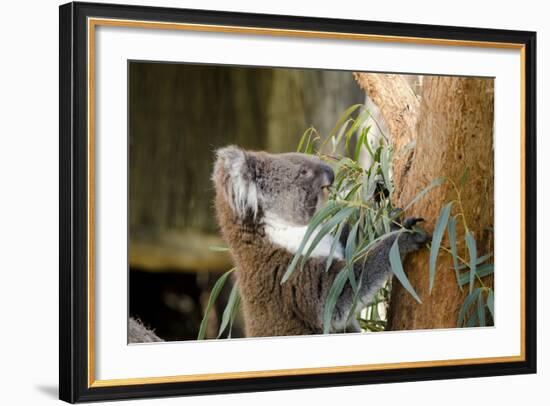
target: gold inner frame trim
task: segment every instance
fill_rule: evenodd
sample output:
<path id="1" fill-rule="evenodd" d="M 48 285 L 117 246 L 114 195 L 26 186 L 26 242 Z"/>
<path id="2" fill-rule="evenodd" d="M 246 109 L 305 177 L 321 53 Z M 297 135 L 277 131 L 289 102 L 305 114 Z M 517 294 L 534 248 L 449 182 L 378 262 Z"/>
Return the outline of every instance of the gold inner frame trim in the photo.
<path id="1" fill-rule="evenodd" d="M 525 336 L 525 178 L 525 78 L 525 45 L 516 43 L 492 42 L 364 34 L 251 27 L 160 22 L 101 18 L 89 18 L 87 24 L 88 59 L 87 63 L 88 97 L 88 269 L 87 277 L 88 289 L 88 388 L 149 384 L 169 383 L 231 379 L 258 378 L 383 370 L 483 364 L 526 361 Z M 94 212 L 95 190 L 95 58 L 95 30 L 97 26 L 123 27 L 241 34 L 252 35 L 365 41 L 442 46 L 455 46 L 520 50 L 521 82 L 520 120 L 521 130 L 521 243 L 520 296 L 520 333 L 521 347 L 519 355 L 511 356 L 410 362 L 303 368 L 237 372 L 230 372 L 153 377 L 95 380 L 94 304 L 95 300 L 94 256 L 95 222 Z"/>

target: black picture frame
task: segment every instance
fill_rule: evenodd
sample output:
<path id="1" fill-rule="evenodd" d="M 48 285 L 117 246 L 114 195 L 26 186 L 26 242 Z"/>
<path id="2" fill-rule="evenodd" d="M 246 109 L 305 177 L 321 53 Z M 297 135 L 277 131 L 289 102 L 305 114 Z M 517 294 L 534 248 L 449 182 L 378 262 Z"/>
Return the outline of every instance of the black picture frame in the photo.
<path id="1" fill-rule="evenodd" d="M 201 394 L 227 393 L 410 381 L 536 373 L 536 32 L 380 22 L 270 15 L 89 3 L 68 3 L 60 7 L 60 33 L 59 37 L 60 61 L 60 99 L 59 112 L 60 134 L 60 194 L 59 309 L 60 313 L 59 372 L 59 398 L 68 402 Z M 360 372 L 345 372 L 184 382 L 160 383 L 94 387 L 89 385 L 88 372 L 88 282 L 86 275 L 88 260 L 88 239 L 87 138 L 87 21 L 88 17 L 97 17 L 135 20 L 300 30 L 422 38 L 519 44 L 524 46 L 525 58 L 525 110 L 524 119 L 525 141 L 525 193 L 524 200 L 525 254 L 524 258 L 525 276 L 525 360 L 516 362 L 408 368 Z"/>

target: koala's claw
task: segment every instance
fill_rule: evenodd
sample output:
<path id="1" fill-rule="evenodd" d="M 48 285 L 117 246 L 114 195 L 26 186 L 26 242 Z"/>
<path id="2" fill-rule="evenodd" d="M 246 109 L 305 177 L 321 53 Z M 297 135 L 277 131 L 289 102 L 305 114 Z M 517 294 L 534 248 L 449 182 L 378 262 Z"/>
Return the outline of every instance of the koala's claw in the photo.
<path id="1" fill-rule="evenodd" d="M 407 229 L 412 229 L 413 226 L 419 222 L 421 222 L 425 221 L 424 218 L 418 217 L 408 217 L 403 223 L 403 227 Z"/>
<path id="2" fill-rule="evenodd" d="M 407 232 L 403 233 L 401 238 L 403 242 L 403 245 L 405 252 L 410 252 L 415 251 L 420 249 L 431 239 L 430 235 L 420 228 L 415 228 L 413 231 L 413 226 L 420 222 L 424 221 L 424 219 L 420 217 L 408 217 L 402 224 L 403 227 L 408 230 L 412 230 L 412 232 Z"/>

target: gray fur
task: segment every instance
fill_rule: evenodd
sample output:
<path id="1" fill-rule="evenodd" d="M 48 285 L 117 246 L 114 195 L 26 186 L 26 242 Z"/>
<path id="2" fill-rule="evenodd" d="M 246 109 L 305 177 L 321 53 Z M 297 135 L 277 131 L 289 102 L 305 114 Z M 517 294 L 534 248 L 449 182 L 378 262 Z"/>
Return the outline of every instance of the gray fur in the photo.
<path id="1" fill-rule="evenodd" d="M 241 295 L 247 336 L 272 336 L 306 334 L 319 334 L 323 332 L 323 313 L 327 296 L 336 277 L 345 266 L 345 261 L 338 258 L 333 261 L 330 269 L 325 272 L 327 256 L 311 256 L 301 271 L 297 269 L 285 283 L 281 281 L 296 251 L 291 244 L 286 244 L 284 240 L 274 240 L 273 236 L 292 236 L 286 229 L 295 230 L 297 235 L 304 229 L 317 209 L 325 203 L 326 187 L 332 183 L 335 173 L 317 157 L 298 153 L 280 154 L 246 151 L 234 146 L 219 149 L 212 179 L 216 188 L 216 210 L 223 237 L 228 244 L 237 269 L 237 281 Z M 372 249 L 364 261 L 355 264 L 354 271 L 359 287 L 360 301 L 366 305 L 371 301 L 375 294 L 392 275 L 389 259 L 390 248 L 398 235 L 401 256 L 421 248 L 429 237 L 422 231 L 404 230 L 400 233 L 389 235 L 378 242 Z M 350 331 L 346 323 L 351 310 L 354 295 L 351 285 L 347 282 L 335 308 L 331 331 Z M 244 211 L 238 208 L 238 196 L 244 196 L 251 189 L 255 190 L 256 200 L 245 197 Z M 421 219 L 411 218 L 402 223 L 410 228 Z M 284 232 L 273 231 L 273 227 L 282 227 Z M 245 190 L 239 189 L 244 184 Z M 345 239 L 340 241 L 345 245 Z"/>
<path id="2" fill-rule="evenodd" d="M 367 257 L 365 262 L 359 262 L 355 264 L 354 271 L 356 280 L 360 282 L 359 293 L 360 300 L 363 305 L 367 305 L 371 303 L 375 295 L 392 275 L 391 266 L 389 260 L 389 252 L 396 238 L 399 238 L 399 242 L 400 254 L 402 258 L 407 254 L 418 250 L 423 247 L 429 237 L 423 231 L 411 231 L 405 230 L 397 234 L 390 235 L 378 242 L 374 247 Z M 333 321 L 334 327 L 339 330 L 345 328 L 344 324 L 347 319 L 352 306 L 354 294 L 350 284 L 347 283 L 335 309 Z M 411 222 L 408 218 L 406 222 Z"/>
<path id="3" fill-rule="evenodd" d="M 241 218 L 248 213 L 257 216 L 259 209 L 264 213 L 268 212 L 293 225 L 306 225 L 315 211 L 322 206 L 324 200 L 323 187 L 329 187 L 332 183 L 334 174 L 331 168 L 315 156 L 296 153 L 274 154 L 246 151 L 234 146 L 228 146 L 217 151 L 218 160 L 225 163 L 226 191 L 230 204 Z"/>
<path id="4" fill-rule="evenodd" d="M 142 324 L 141 321 L 137 320 L 130 316 L 128 326 L 128 341 L 130 344 L 135 343 L 156 342 L 160 342 L 164 341 L 155 334 L 154 331 L 149 329 Z"/>

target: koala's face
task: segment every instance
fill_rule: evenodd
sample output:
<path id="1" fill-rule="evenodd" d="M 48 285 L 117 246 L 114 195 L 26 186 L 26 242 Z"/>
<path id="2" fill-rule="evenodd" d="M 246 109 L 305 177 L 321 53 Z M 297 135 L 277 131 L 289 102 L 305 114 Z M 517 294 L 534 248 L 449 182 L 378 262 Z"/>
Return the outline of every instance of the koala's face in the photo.
<path id="1" fill-rule="evenodd" d="M 272 155 L 264 154 L 256 156 L 252 155 L 250 159 L 256 160 L 255 182 L 258 189 L 259 201 L 262 209 L 266 215 L 275 216 L 292 225 L 306 225 L 317 210 L 323 205 L 328 195 L 328 190 L 334 179 L 334 173 L 332 169 L 318 158 L 310 155 L 294 153 Z"/>
<path id="2" fill-rule="evenodd" d="M 231 146 L 218 150 L 217 154 L 218 158 L 214 172 L 214 179 L 223 172 L 223 179 L 219 179 L 224 188 L 225 194 L 229 203 L 237 215 L 242 218 L 248 215 L 259 221 L 260 215 L 269 216 L 293 226 L 302 226 L 307 224 L 315 212 L 323 205 L 328 195 L 328 189 L 334 179 L 334 173 L 332 169 L 315 156 L 297 153 L 273 154 L 245 151 L 236 147 Z"/>

